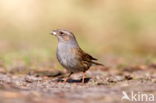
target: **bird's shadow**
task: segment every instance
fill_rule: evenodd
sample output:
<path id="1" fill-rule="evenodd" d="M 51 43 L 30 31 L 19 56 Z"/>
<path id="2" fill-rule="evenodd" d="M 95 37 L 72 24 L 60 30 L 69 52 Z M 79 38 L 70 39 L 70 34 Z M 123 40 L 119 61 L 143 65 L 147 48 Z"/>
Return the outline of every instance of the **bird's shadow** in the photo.
<path id="1" fill-rule="evenodd" d="M 58 78 L 53 81 L 60 82 L 64 82 L 63 78 L 65 77 L 65 73 L 60 71 L 53 72 L 47 71 L 36 71 L 32 72 L 29 72 L 28 75 L 33 75 L 37 77 L 44 77 L 44 76 L 52 78 Z M 82 79 L 77 79 L 79 80 L 71 79 L 71 78 L 67 80 L 67 83 L 82 83 Z M 88 83 L 91 78 L 87 77 L 88 78 L 84 78 L 84 83 Z"/>
<path id="2" fill-rule="evenodd" d="M 69 79 L 68 78 L 67 83 L 82 83 L 82 79 L 77 80 L 73 79 Z M 91 78 L 87 77 L 89 78 L 84 78 L 84 83 L 88 83 Z M 60 82 L 64 82 L 64 80 L 60 78 L 59 78 L 55 81 Z"/>

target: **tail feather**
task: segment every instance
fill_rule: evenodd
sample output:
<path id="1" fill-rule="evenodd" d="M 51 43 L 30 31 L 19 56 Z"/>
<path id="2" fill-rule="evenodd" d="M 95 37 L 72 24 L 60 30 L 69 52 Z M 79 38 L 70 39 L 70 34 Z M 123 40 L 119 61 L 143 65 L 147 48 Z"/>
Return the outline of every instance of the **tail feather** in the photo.
<path id="1" fill-rule="evenodd" d="M 92 61 L 92 64 L 96 65 L 105 66 L 103 64 L 96 62 Z"/>

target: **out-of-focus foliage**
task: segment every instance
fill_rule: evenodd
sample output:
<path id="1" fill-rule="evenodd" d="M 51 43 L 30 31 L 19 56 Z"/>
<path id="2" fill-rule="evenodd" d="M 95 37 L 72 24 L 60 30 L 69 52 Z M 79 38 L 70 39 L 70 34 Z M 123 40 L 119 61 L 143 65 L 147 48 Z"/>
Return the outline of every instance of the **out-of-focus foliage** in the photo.
<path id="1" fill-rule="evenodd" d="M 74 32 L 78 39 L 82 47 L 89 51 L 99 54 L 106 52 L 128 52 L 151 53 L 155 53 L 156 51 L 156 4 L 156 0 L 93 0 L 39 0 L 1 0 L 0 3 L 0 52 L 9 52 L 12 50 L 18 51 L 20 50 L 24 51 L 36 49 L 38 50 L 40 49 L 49 48 L 53 49 L 50 51 L 55 51 L 56 45 L 56 38 L 53 37 L 48 33 L 52 30 L 58 28 L 63 28 L 68 29 Z"/>

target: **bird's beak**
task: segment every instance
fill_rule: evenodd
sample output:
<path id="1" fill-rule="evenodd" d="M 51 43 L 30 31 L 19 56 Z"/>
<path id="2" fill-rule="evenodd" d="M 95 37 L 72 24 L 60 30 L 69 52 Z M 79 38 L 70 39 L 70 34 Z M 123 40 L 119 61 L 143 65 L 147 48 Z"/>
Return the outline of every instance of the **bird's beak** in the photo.
<path id="1" fill-rule="evenodd" d="M 56 36 L 57 32 L 56 31 L 52 31 L 52 32 L 49 33 L 53 35 Z"/>

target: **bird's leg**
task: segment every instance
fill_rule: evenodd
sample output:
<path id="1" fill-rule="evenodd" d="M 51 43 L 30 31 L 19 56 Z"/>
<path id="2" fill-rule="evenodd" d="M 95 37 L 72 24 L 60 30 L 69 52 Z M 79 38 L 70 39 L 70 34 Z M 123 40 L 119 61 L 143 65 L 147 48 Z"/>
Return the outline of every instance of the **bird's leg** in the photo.
<path id="1" fill-rule="evenodd" d="M 85 79 L 86 75 L 84 71 L 83 73 L 82 80 L 83 85 L 85 83 Z"/>
<path id="2" fill-rule="evenodd" d="M 70 72 L 68 76 L 65 78 L 64 83 L 68 82 L 67 81 L 73 73 L 74 72 Z"/>

